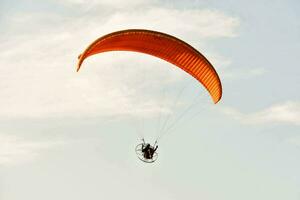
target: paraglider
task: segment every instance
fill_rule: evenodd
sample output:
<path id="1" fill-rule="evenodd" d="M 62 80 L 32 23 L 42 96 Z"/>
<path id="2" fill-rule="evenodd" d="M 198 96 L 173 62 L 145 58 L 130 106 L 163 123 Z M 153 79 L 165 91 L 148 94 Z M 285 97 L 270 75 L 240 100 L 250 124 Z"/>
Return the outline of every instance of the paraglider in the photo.
<path id="1" fill-rule="evenodd" d="M 192 76 L 202 84 L 206 88 L 215 104 L 219 102 L 222 96 L 222 87 L 220 79 L 216 71 L 210 62 L 198 51 L 190 45 L 183 41 L 173 36 L 163 33 L 155 31 L 139 29 L 129 29 L 115 32 L 105 35 L 96 40 L 87 47 L 83 53 L 78 56 L 77 72 L 80 70 L 85 59 L 93 55 L 105 52 L 114 51 L 130 51 L 148 54 L 164 60 L 180 68 Z M 144 141 L 136 147 L 136 153 L 140 159 L 146 162 L 154 162 L 157 158 L 157 146 L 148 144 L 147 145 Z"/>
<path id="2" fill-rule="evenodd" d="M 137 145 L 135 149 L 137 155 L 140 160 L 147 163 L 151 163 L 155 161 L 158 157 L 158 153 L 155 151 L 158 149 L 157 140 L 154 145 L 152 145 L 148 143 L 146 143 L 144 139 L 142 139 L 143 143 Z"/>

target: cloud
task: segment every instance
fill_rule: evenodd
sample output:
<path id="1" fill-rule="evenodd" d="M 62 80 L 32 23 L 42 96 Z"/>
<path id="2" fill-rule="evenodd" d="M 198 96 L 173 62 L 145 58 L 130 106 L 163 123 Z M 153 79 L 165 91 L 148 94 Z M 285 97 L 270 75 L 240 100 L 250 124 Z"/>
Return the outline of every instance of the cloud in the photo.
<path id="1" fill-rule="evenodd" d="M 158 30 L 172 34 L 200 46 L 205 46 L 205 41 L 212 39 L 237 36 L 236 29 L 239 24 L 239 20 L 216 10 L 209 10 L 162 8 L 152 5 L 144 9 L 139 8 L 108 13 L 96 12 L 89 16 L 75 17 L 41 13 L 19 13 L 12 17 L 13 22 L 7 32 L 7 37 L 1 41 L 5 50 L 0 55 L 0 96 L 1 100 L 0 109 L 0 117 L 6 118 L 29 117 L 33 118 L 48 117 L 114 116 L 130 115 L 142 116 L 152 116 L 161 113 L 170 113 L 172 109 L 166 105 L 162 111 L 162 97 L 159 92 L 161 88 L 168 87 L 189 77 L 178 69 L 163 61 L 145 55 L 130 53 L 111 53 L 89 58 L 84 64 L 83 69 L 80 73 L 75 73 L 76 57 L 94 39 L 109 32 L 128 28 L 142 28 Z M 165 102 L 172 101 L 171 97 L 167 95 Z M 32 24 L 25 27 L 21 24 Z M 198 43 L 201 37 L 201 44 Z"/>
<path id="2" fill-rule="evenodd" d="M 119 6 L 120 4 L 123 5 L 127 3 L 130 5 L 135 5 L 148 3 L 150 1 L 148 0 L 129 0 L 124 3 L 124 1 L 118 0 L 111 2 L 113 1 L 105 0 L 98 1 L 96 0 L 91 0 L 87 2 L 88 1 L 82 0 L 63 0 L 59 1 L 55 0 L 51 0 L 56 3 L 60 3 L 72 5 L 72 4 L 79 5 L 94 5 L 92 6 L 99 5 L 106 5 Z"/>
<path id="3" fill-rule="evenodd" d="M 296 137 L 292 137 L 287 139 L 286 142 L 290 144 L 297 145 L 295 146 L 300 146 L 300 136 Z"/>
<path id="4" fill-rule="evenodd" d="M 236 30 L 239 24 L 239 20 L 235 17 L 231 17 L 219 11 L 213 10 L 206 10 L 189 9 L 183 10 L 151 7 L 146 10 L 142 9 L 132 12 L 119 12 L 112 15 L 108 22 L 109 25 L 118 26 L 122 29 L 124 24 L 125 26 L 124 28 L 129 26 L 142 27 L 150 29 L 155 29 L 163 31 L 174 34 L 178 36 L 183 36 L 191 38 L 191 40 L 196 40 L 200 38 L 211 38 L 234 37 L 237 35 Z"/>
<path id="5" fill-rule="evenodd" d="M 116 0 L 112 1 L 108 0 L 100 0 L 102 1 L 96 0 L 89 0 L 88 2 L 84 0 L 63 0 L 59 1 L 57 0 L 53 0 L 54 2 L 70 6 L 74 5 L 79 6 L 87 7 L 96 6 L 100 6 L 111 7 L 120 8 L 127 7 L 131 6 L 134 7 L 142 5 L 146 5 L 151 3 L 155 3 L 156 2 L 155 0 L 149 1 L 151 0 L 126 0 L 128 1 Z"/>
<path id="6" fill-rule="evenodd" d="M 225 66 L 223 65 L 220 71 L 220 73 L 224 79 L 230 80 L 234 80 L 249 79 L 255 77 L 261 76 L 265 74 L 266 74 L 267 70 L 264 68 L 259 67 L 253 68 L 242 68 L 244 69 L 228 68 L 225 64 Z M 230 64 L 229 62 L 228 66 Z"/>
<path id="7" fill-rule="evenodd" d="M 31 161 L 37 158 L 42 154 L 42 150 L 43 150 L 62 144 L 62 142 L 40 142 L 27 140 L 23 138 L 12 135 L 2 134 L 0 134 L 0 166 L 3 165 L 7 166 L 8 165 L 13 165 L 20 164 L 26 162 Z"/>
<path id="8" fill-rule="evenodd" d="M 244 123 L 251 124 L 255 124 L 276 123 L 283 123 L 300 126 L 300 102 L 294 101 L 289 101 L 281 104 L 277 104 L 270 106 L 270 107 L 254 113 L 245 114 L 233 108 L 224 108 L 223 107 L 222 112 Z"/>

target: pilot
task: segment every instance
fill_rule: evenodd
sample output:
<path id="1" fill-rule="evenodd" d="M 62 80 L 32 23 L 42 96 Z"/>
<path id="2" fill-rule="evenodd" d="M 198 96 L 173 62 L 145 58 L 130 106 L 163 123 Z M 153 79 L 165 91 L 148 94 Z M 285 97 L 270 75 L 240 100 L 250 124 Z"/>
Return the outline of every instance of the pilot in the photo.
<path id="1" fill-rule="evenodd" d="M 142 149 L 143 155 L 145 159 L 152 159 L 154 154 L 156 151 L 158 147 L 158 145 L 154 146 L 156 147 L 151 146 L 149 143 L 145 145 L 143 143 Z"/>

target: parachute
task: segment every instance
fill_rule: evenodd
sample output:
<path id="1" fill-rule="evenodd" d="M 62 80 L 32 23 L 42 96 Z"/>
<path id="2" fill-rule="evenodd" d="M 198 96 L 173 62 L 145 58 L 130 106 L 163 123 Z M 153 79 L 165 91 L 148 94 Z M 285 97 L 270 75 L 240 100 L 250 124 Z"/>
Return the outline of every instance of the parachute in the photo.
<path id="1" fill-rule="evenodd" d="M 209 93 L 214 103 L 218 103 L 222 96 L 222 87 L 220 79 L 216 71 L 210 62 L 198 51 L 190 45 L 183 41 L 173 36 L 163 33 L 149 30 L 135 29 L 129 29 L 115 32 L 102 36 L 87 47 L 83 53 L 78 56 L 78 60 L 77 71 L 79 71 L 85 59 L 93 55 L 105 52 L 114 51 L 130 51 L 148 54 L 164 60 L 178 67 L 186 72 L 200 82 L 206 89 Z M 157 138 L 154 145 L 145 142 L 144 137 L 142 137 L 143 143 L 137 145 L 135 151 L 140 160 L 147 163 L 153 163 L 158 157 L 157 149 L 158 147 L 157 143 L 162 135 Z M 164 129 L 168 119 L 164 123 L 163 130 L 167 133 L 172 127 L 176 121 L 167 129 Z M 176 119 L 179 120 L 185 112 Z"/>
<path id="2" fill-rule="evenodd" d="M 214 103 L 218 103 L 222 96 L 222 87 L 220 79 L 216 71 L 210 62 L 198 51 L 190 45 L 183 41 L 173 36 L 163 33 L 150 30 L 136 29 L 131 29 L 114 32 L 101 37 L 89 45 L 83 53 L 78 58 L 77 72 L 79 71 L 83 62 L 87 57 L 104 52 L 115 51 L 130 51 L 143 53 L 151 55 L 167 61 L 168 62 L 180 68 L 192 76 L 204 86 L 209 93 Z"/>

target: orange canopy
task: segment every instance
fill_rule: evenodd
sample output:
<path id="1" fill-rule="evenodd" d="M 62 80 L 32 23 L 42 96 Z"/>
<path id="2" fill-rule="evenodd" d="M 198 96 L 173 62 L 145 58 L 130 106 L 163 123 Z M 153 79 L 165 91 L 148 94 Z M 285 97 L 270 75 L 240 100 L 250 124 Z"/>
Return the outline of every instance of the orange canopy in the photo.
<path id="1" fill-rule="evenodd" d="M 154 31 L 137 29 L 131 29 L 111 33 L 101 37 L 88 46 L 86 50 L 78 57 L 79 61 L 78 62 L 77 70 L 78 72 L 84 60 L 91 55 L 109 51 L 133 51 L 152 55 L 165 60 L 179 67 L 191 75 L 201 83 L 207 90 L 210 94 L 215 104 L 221 99 L 222 93 L 222 86 L 218 75 L 212 65 L 203 55 L 190 45 L 175 37 L 164 33 Z"/>

